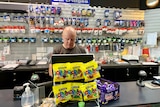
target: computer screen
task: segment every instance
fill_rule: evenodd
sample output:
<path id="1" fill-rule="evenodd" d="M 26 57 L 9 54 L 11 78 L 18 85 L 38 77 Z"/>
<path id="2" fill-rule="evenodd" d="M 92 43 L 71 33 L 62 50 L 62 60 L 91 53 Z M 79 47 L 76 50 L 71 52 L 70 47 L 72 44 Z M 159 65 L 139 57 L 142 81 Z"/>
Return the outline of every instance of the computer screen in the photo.
<path id="1" fill-rule="evenodd" d="M 59 63 L 61 63 L 72 62 L 70 63 L 75 62 L 81 62 L 85 63 L 90 61 L 94 59 L 94 55 L 92 54 L 52 54 L 52 64 Z"/>

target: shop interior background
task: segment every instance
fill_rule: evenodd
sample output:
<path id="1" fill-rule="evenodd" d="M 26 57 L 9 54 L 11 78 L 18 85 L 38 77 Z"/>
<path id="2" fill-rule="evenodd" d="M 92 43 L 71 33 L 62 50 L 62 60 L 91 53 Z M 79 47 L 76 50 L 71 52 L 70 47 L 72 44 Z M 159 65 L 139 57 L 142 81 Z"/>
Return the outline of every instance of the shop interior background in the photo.
<path id="1" fill-rule="evenodd" d="M 147 9 L 145 4 L 145 0 L 90 0 L 90 6 L 97 6 L 114 8 L 127 9 L 143 10 Z M 37 43 L 33 45 L 32 44 L 28 44 L 26 47 L 26 44 L 21 44 L 20 43 L 21 47 L 20 49 L 19 44 L 13 44 L 10 46 L 14 48 L 11 48 L 12 55 L 10 57 L 10 55 L 6 57 L 7 59 L 5 60 L 15 60 L 22 58 L 27 58 L 27 57 L 31 58 L 30 54 L 35 54 L 37 52 L 36 48 L 39 47 L 48 47 L 53 45 L 49 44 L 44 44 L 40 42 L 38 44 L 38 40 Z M 8 2 L 12 3 L 12 2 L 29 3 L 41 3 L 48 4 L 51 2 L 48 0 L 30 0 L 26 1 L 22 0 L 24 1 L 18 0 L 1 0 L 1 2 Z M 0 46 L 1 48 L 0 47 L 1 51 L 6 45 L 5 44 L 1 44 Z M 46 51 L 46 48 L 45 50 L 41 49 L 39 49 L 37 50 L 44 52 L 42 51 Z M 156 53 L 158 52 L 160 51 L 156 51 Z M 156 21 L 155 23 L 157 23 Z M 27 26 L 26 24 L 25 26 Z M 152 53 L 154 53 L 153 51 Z"/>

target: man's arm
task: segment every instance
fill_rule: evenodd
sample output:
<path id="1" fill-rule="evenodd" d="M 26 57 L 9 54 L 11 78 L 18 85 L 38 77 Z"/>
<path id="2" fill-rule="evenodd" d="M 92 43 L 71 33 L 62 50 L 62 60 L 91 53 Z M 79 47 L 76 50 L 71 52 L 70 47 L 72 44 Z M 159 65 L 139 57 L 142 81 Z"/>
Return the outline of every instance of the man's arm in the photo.
<path id="1" fill-rule="evenodd" d="M 54 46 L 53 53 L 50 54 L 49 64 L 48 73 L 49 71 L 49 76 L 53 77 L 52 64 L 52 54 L 60 54 L 60 50 L 61 52 L 62 45 L 57 45 L 55 48 Z"/>
<path id="2" fill-rule="evenodd" d="M 49 76 L 53 77 L 51 76 L 53 76 L 52 68 L 52 64 L 49 64 L 49 70 L 48 68 Z"/>
<path id="3" fill-rule="evenodd" d="M 52 53 L 49 54 L 50 57 L 48 63 L 49 61 L 48 73 L 49 71 L 49 76 L 53 77 L 51 76 L 53 76 L 52 67 Z"/>

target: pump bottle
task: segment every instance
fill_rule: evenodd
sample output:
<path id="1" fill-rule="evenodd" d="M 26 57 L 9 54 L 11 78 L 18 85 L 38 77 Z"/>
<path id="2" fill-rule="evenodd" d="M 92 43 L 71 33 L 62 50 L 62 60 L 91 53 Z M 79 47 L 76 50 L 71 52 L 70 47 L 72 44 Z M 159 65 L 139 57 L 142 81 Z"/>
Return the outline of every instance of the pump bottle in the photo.
<path id="1" fill-rule="evenodd" d="M 24 88 L 26 86 L 25 90 L 22 94 L 21 101 L 21 106 L 24 107 L 32 107 L 34 104 L 34 95 L 29 86 L 29 83 L 27 83 L 23 84 Z"/>

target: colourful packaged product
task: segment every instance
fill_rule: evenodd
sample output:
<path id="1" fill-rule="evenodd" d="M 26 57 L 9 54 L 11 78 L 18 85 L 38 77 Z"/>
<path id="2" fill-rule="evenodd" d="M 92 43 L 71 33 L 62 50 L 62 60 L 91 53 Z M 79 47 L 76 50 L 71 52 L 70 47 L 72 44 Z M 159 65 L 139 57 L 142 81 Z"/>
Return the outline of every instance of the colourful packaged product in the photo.
<path id="1" fill-rule="evenodd" d="M 66 81 L 70 79 L 70 74 L 71 72 L 70 67 L 70 63 L 57 63 L 52 65 L 53 69 L 54 78 L 54 82 L 59 82 Z"/>
<path id="2" fill-rule="evenodd" d="M 72 89 L 71 97 L 71 101 L 83 101 L 82 93 L 80 87 L 84 84 L 82 83 L 71 83 L 71 91 Z"/>
<path id="3" fill-rule="evenodd" d="M 60 103 L 64 103 L 70 100 L 71 98 L 71 84 L 69 83 L 65 83 L 67 84 L 62 84 L 53 86 L 53 91 L 55 99 L 56 106 L 57 105 Z"/>
<path id="4" fill-rule="evenodd" d="M 96 82 L 89 82 L 91 83 L 87 83 L 81 86 L 80 88 L 82 92 L 84 99 L 84 101 L 93 100 L 99 98 L 99 95 Z"/>
<path id="5" fill-rule="evenodd" d="M 84 64 L 84 68 L 82 68 L 81 67 L 82 71 L 86 71 L 84 72 L 83 73 L 84 76 L 85 82 L 95 80 L 95 79 L 100 77 L 100 74 L 98 70 L 96 69 L 98 69 L 98 65 L 97 62 L 92 60 L 93 61 L 88 62 Z M 86 70 L 83 70 L 84 69 Z"/>
<path id="6" fill-rule="evenodd" d="M 74 62 L 76 63 L 72 63 L 70 64 L 71 70 L 71 76 L 70 80 L 79 80 L 84 78 L 83 75 L 82 69 L 81 68 L 83 67 L 83 63 L 81 62 Z"/>
<path id="7" fill-rule="evenodd" d="M 118 100 L 120 96 L 120 85 L 118 83 L 110 81 L 111 80 L 107 80 L 105 79 L 101 78 L 97 80 L 97 86 L 100 93 L 99 92 L 100 96 L 99 101 L 101 104 L 106 104 L 112 101 Z"/>

